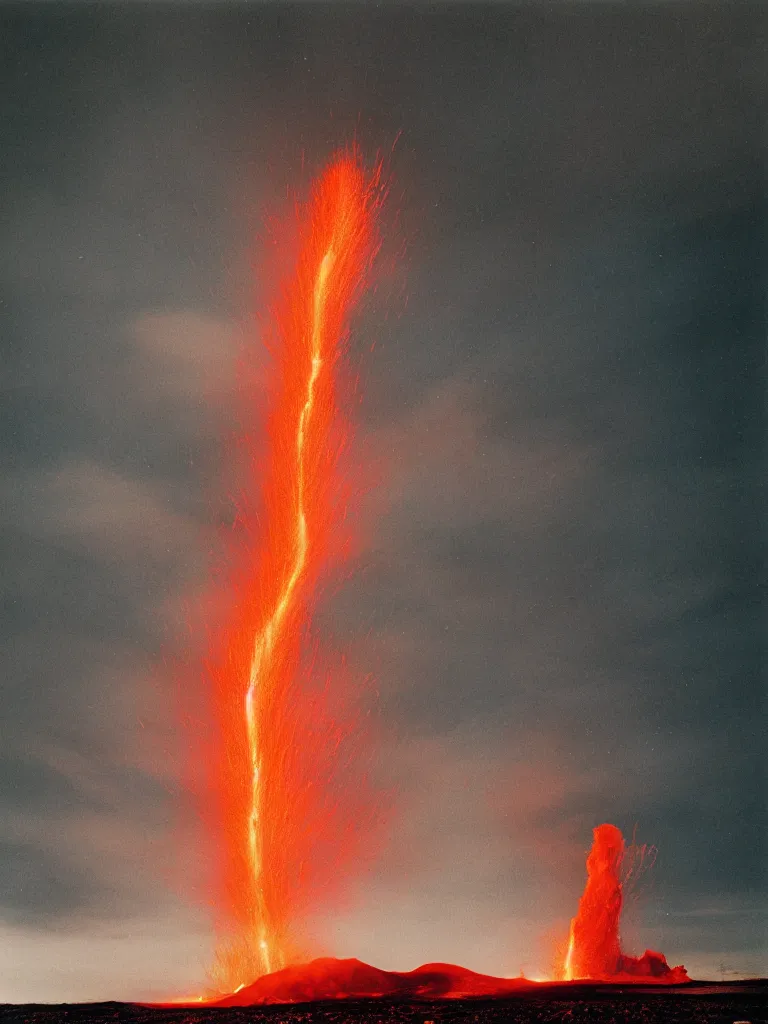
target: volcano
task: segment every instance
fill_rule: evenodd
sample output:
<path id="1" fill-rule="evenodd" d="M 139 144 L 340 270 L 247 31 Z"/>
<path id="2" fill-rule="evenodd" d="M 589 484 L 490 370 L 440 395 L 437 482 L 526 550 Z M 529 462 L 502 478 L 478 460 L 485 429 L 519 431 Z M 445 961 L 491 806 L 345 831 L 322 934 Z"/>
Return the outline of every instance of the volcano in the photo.
<path id="1" fill-rule="evenodd" d="M 295 252 L 258 335 L 270 355 L 267 386 L 249 370 L 255 346 L 248 344 L 241 370 L 243 435 L 232 446 L 233 464 L 243 476 L 235 523 L 227 528 L 228 565 L 218 574 L 223 588 L 221 624 L 212 629 L 205 664 L 205 687 L 212 723 L 201 773 L 200 803 L 216 852 L 208 881 L 217 940 L 210 976 L 219 1007 L 363 998 L 448 999 L 506 996 L 537 984 L 523 979 L 496 978 L 448 964 L 430 963 L 409 972 L 383 971 L 355 959 L 324 958 L 296 965 L 294 931 L 297 920 L 335 895 L 370 853 L 373 831 L 360 826 L 380 819 L 379 797 L 355 774 L 365 733 L 357 700 L 360 688 L 339 668 L 318 679 L 323 664 L 309 626 L 323 575 L 353 547 L 346 514 L 358 486 L 346 478 L 344 454 L 351 424 L 341 397 L 351 312 L 366 286 L 380 244 L 376 220 L 383 195 L 380 164 L 369 174 L 354 148 L 337 154 L 313 184 L 307 203 L 296 203 Z M 618 928 L 626 891 L 642 869 L 648 847 L 627 846 L 618 827 L 605 823 L 595 828 L 593 847 L 587 859 L 587 879 L 558 972 L 564 982 L 686 982 L 684 967 L 670 968 L 663 954 L 625 955 Z"/>
<path id="2" fill-rule="evenodd" d="M 549 983 L 534 982 L 524 978 L 501 978 L 480 974 L 459 966 L 442 963 L 429 963 L 409 972 L 383 971 L 354 958 L 340 959 L 329 957 L 317 959 L 305 964 L 293 965 L 261 977 L 254 983 L 210 1005 L 221 1007 L 306 1003 L 329 1000 L 393 998 L 400 1000 L 456 1000 L 476 998 L 500 998 L 529 992 Z M 683 968 L 670 968 L 663 954 L 647 951 L 641 958 L 623 958 L 631 963 L 622 964 L 622 969 L 610 979 L 611 983 L 681 984 L 689 980 Z"/>
<path id="3" fill-rule="evenodd" d="M 309 1002 L 334 999 L 360 999 L 390 997 L 402 999 L 454 999 L 503 996 L 535 987 L 535 983 L 522 978 L 506 979 L 482 975 L 461 967 L 442 963 L 427 964 L 409 972 L 392 972 L 379 969 L 354 958 L 340 959 L 330 957 L 317 959 L 306 964 L 291 966 L 260 978 L 255 983 L 213 1004 L 222 1007 Z"/>

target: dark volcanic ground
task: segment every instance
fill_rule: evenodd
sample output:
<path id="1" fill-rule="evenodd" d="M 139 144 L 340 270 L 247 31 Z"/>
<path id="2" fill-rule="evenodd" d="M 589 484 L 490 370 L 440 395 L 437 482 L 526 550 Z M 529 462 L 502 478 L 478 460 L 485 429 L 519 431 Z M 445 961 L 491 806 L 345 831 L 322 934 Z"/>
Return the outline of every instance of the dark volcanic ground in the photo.
<path id="1" fill-rule="evenodd" d="M 438 1002 L 410 1002 L 379 1000 L 329 1002 L 297 1005 L 238 1008 L 152 1008 L 120 1003 L 50 1006 L 0 1006 L 0 1024 L 52 1024 L 63 1021 L 75 1024 L 225 1024 L 417 1024 L 450 1024 L 457 1021 L 478 1024 L 549 1024 L 556 1021 L 571 1024 L 728 1024 L 739 1021 L 754 1024 L 768 1024 L 768 987 L 760 982 L 737 985 L 715 985 L 660 991 L 651 989 L 598 991 L 577 989 L 493 1000 L 449 1000 Z"/>

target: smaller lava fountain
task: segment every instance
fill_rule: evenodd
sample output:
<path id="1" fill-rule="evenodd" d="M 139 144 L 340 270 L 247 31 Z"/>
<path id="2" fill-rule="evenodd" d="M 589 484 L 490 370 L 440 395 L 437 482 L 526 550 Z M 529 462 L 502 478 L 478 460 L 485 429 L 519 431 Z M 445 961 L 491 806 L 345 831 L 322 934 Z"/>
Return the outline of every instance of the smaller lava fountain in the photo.
<path id="1" fill-rule="evenodd" d="M 671 968 L 663 954 L 648 950 L 639 958 L 622 953 L 619 930 L 625 887 L 628 881 L 638 873 L 633 864 L 638 858 L 635 846 L 627 850 L 621 831 L 615 825 L 603 824 L 593 830 L 593 845 L 587 859 L 587 882 L 575 917 L 571 923 L 568 947 L 561 973 L 563 980 L 628 980 L 649 979 L 670 983 L 680 983 L 689 979 L 683 966 Z M 642 846 L 639 850 L 640 864 L 646 851 Z"/>

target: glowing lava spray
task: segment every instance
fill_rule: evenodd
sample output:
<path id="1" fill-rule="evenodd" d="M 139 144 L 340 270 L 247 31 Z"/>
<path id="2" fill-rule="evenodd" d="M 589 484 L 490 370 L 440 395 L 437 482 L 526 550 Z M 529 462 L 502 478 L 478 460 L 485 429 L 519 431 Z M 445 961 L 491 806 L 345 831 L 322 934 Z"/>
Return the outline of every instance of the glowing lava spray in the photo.
<path id="1" fill-rule="evenodd" d="M 213 974 L 218 989 L 232 992 L 289 963 L 294 952 L 289 931 L 292 918 L 313 901 L 310 889 L 338 870 L 354 823 L 328 820 L 323 775 L 337 756 L 349 727 L 334 717 L 329 701 L 302 691 L 297 679 L 317 576 L 332 552 L 345 511 L 338 457 L 344 443 L 346 422 L 336 403 L 336 376 L 346 337 L 348 316 L 363 287 L 376 247 L 376 217 L 380 196 L 379 174 L 367 175 L 354 151 L 338 155 L 313 185 L 308 204 L 298 207 L 298 252 L 292 271 L 281 285 L 269 319 L 267 341 L 273 360 L 264 437 L 257 447 L 246 440 L 248 473 L 258 484 L 260 508 L 240 512 L 233 548 L 234 578 L 229 582 L 233 608 L 224 636 L 217 639 L 210 663 L 220 740 L 213 756 L 218 818 L 216 841 L 221 860 L 217 908 L 224 936 L 218 946 Z"/>
<path id="2" fill-rule="evenodd" d="M 655 861 L 656 847 L 632 843 L 628 848 L 620 830 L 612 824 L 603 824 L 593 829 L 593 844 L 587 859 L 587 880 L 576 917 L 572 919 L 567 950 L 560 974 L 564 980 L 593 980 L 606 981 L 622 977 L 628 980 L 650 980 L 667 983 L 679 983 L 688 980 L 684 966 L 670 967 L 663 954 L 648 950 L 638 958 L 622 952 L 620 937 L 620 920 L 625 897 L 636 885 L 640 877 Z"/>
<path id="3" fill-rule="evenodd" d="M 622 902 L 621 870 L 625 849 L 622 833 L 616 826 L 604 824 L 594 829 L 593 845 L 587 860 L 587 883 L 579 904 L 577 916 L 571 922 L 569 941 L 564 967 L 564 980 L 605 978 L 617 974 L 621 952 L 619 930 Z"/>

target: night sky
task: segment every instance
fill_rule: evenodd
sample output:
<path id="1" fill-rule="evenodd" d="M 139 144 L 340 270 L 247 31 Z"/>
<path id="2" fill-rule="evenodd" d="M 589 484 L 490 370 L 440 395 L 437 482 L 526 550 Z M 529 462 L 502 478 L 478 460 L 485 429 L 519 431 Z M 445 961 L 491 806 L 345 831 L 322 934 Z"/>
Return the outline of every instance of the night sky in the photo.
<path id="1" fill-rule="evenodd" d="M 760 119 L 767 83 L 760 5 L 283 6 L 254 5 L 32 5 L 0 7 L 2 420 L 2 686 L 0 762 L 0 1001 L 156 997 L 199 987 L 211 958 L 210 914 L 186 892 L 202 874 L 208 840 L 182 806 L 183 735 L 174 714 L 172 661 L 196 655 L 188 616 L 218 557 L 223 440 L 231 423 L 235 357 L 262 285 L 251 277 L 264 220 L 353 136 L 369 164 L 383 154 L 390 184 L 377 289 L 354 322 L 350 357 L 361 378 L 355 449 L 380 479 L 361 511 L 362 550 L 352 576 L 320 605 L 317 626 L 378 689 L 380 741 L 373 752 L 375 773 L 397 794 L 385 841 L 368 875 L 350 881 L 349 904 L 307 923 L 320 951 L 404 970 L 439 959 L 494 974 L 547 974 L 553 940 L 576 909 L 592 827 L 607 820 L 659 848 L 657 863 L 627 915 L 628 950 L 660 949 L 696 977 L 767 974 L 763 611 L 765 182 Z"/>

